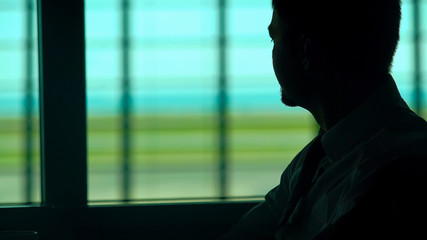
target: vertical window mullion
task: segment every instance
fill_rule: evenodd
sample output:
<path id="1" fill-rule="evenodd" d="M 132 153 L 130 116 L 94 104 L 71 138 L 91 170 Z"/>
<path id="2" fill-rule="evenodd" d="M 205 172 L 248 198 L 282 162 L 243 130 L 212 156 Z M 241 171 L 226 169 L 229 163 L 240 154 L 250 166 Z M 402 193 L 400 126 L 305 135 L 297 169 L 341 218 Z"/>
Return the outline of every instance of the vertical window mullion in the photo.
<path id="1" fill-rule="evenodd" d="M 40 87 L 41 170 L 42 178 L 42 203 L 49 207 L 82 206 L 86 205 L 87 199 L 86 135 L 85 72 L 84 19 L 84 0 L 78 0 L 65 2 L 54 0 L 38 0 L 39 61 Z"/>
<path id="2" fill-rule="evenodd" d="M 418 114 L 422 115 L 421 110 L 422 112 L 422 87 L 421 78 L 422 80 L 421 71 L 422 71 L 421 66 L 421 49 L 420 44 L 421 46 L 420 29 L 420 5 L 419 0 L 413 0 L 413 33 L 414 55 L 414 105 L 415 110 Z"/>
<path id="3" fill-rule="evenodd" d="M 228 142 L 228 124 L 227 117 L 228 107 L 227 84 L 227 59 L 226 55 L 227 51 L 226 24 L 226 0 L 218 0 L 218 27 L 218 51 L 219 55 L 218 62 L 219 65 L 218 100 L 219 142 L 219 167 L 219 180 L 219 194 L 220 198 L 226 198 L 227 194 L 228 178 L 228 148 L 227 150 Z"/>
<path id="4" fill-rule="evenodd" d="M 25 127 L 24 125 L 25 133 L 25 145 L 24 176 L 24 198 L 25 202 L 29 203 L 32 201 L 33 183 L 32 185 L 33 173 L 33 103 L 33 57 L 32 57 L 34 45 L 33 40 L 33 13 L 34 7 L 33 0 L 25 0 L 25 20 L 26 24 L 25 55 L 25 101 Z"/>
<path id="5" fill-rule="evenodd" d="M 131 110 L 130 77 L 129 46 L 130 42 L 129 21 L 130 21 L 129 17 L 130 1 L 128 0 L 122 0 L 121 5 L 122 29 L 122 39 L 121 43 L 122 59 L 122 96 L 121 100 L 122 114 L 122 137 L 121 141 L 122 145 L 122 153 L 121 157 L 122 169 L 122 200 L 130 200 L 131 196 L 131 138 L 130 134 L 131 124 Z"/>

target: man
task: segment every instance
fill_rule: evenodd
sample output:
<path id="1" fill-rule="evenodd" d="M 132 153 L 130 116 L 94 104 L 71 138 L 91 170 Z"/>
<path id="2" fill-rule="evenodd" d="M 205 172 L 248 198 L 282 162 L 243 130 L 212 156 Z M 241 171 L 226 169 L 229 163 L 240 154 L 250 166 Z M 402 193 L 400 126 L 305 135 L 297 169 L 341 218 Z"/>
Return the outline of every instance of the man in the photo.
<path id="1" fill-rule="evenodd" d="M 425 239 L 427 234 L 424 230 L 427 217 L 426 205 L 427 173 L 427 123 L 410 110 L 400 95 L 389 72 L 399 38 L 400 16 L 400 0 L 361 0 L 353 1 L 323 0 L 273 0 L 273 17 L 268 29 L 273 42 L 273 66 L 281 88 L 282 102 L 289 106 L 300 106 L 310 111 L 320 126 L 319 134 L 293 160 L 282 175 L 280 184 L 265 196 L 265 200 L 247 213 L 242 218 L 222 239 L 409 239 L 416 238 Z"/>

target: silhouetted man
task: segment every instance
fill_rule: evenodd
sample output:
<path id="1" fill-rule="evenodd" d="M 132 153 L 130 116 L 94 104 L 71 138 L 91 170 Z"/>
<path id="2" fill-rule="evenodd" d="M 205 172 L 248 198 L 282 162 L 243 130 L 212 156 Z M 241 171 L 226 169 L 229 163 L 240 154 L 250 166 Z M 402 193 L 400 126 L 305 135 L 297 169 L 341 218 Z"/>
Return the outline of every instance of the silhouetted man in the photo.
<path id="1" fill-rule="evenodd" d="M 320 126 L 319 134 L 297 155 L 283 173 L 279 185 L 267 194 L 264 201 L 244 215 L 239 222 L 221 239 L 405 239 L 426 239 L 427 199 L 426 195 L 427 183 L 427 123 L 410 110 L 400 95 L 393 79 L 389 72 L 398 41 L 401 13 L 399 0 L 358 0 L 354 1 L 332 0 L 273 0 L 273 17 L 268 29 L 273 42 L 273 66 L 281 88 L 282 102 L 289 106 L 300 106 L 310 111 Z"/>

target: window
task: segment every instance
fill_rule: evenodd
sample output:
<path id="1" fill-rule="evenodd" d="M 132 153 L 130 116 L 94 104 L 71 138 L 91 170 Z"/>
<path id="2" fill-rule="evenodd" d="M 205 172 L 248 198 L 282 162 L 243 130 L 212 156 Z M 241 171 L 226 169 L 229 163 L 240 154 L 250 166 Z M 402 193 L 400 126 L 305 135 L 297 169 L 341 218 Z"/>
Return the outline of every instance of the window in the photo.
<path id="1" fill-rule="evenodd" d="M 270 47 L 266 30 L 271 12 L 269 2 L 236 0 L 221 1 L 187 0 L 178 1 L 154 0 L 135 1 L 115 0 L 85 0 L 64 2 L 53 0 L 38 0 L 39 33 L 36 39 L 36 14 L 31 1 L 4 1 L 0 3 L 0 30 L 5 33 L 0 36 L 0 179 L 0 229 L 37 229 L 45 240 L 73 232 L 75 239 L 99 239 L 103 236 L 109 239 L 132 239 L 156 233 L 166 237 L 165 226 L 179 236 L 190 235 L 195 239 L 203 239 L 207 231 L 218 233 L 234 223 L 240 215 L 257 202 L 232 200 L 236 197 L 261 196 L 279 181 L 280 174 L 290 159 L 315 133 L 316 125 L 304 111 L 282 108 L 277 95 L 277 87 L 269 62 Z M 427 86 L 426 81 L 426 0 L 404 1 L 401 42 L 396 57 L 393 72 L 403 96 L 412 107 L 425 115 Z M 116 204 L 113 208 L 101 201 L 117 200 L 121 203 L 128 203 L 132 200 L 158 200 L 167 200 L 174 204 Z M 102 202 L 102 206 L 87 205 L 87 200 Z M 10 203 L 36 203 L 31 205 L 11 207 Z M 176 203 L 197 198 L 198 203 Z M 251 188 L 242 187 L 243 183 L 251 183 Z"/>
<path id="2" fill-rule="evenodd" d="M 240 1 L 229 1 L 228 6 L 220 6 L 217 1 L 117 1 L 87 0 L 86 5 L 86 24 L 87 54 L 89 199 L 96 200 L 178 198 L 231 197 L 261 196 L 276 184 L 282 170 L 299 150 L 315 133 L 315 125 L 303 111 L 284 110 L 279 100 L 277 85 L 270 62 L 271 44 L 265 34 L 271 17 L 271 7 L 268 1 L 260 1 L 250 4 Z"/>
<path id="3" fill-rule="evenodd" d="M 392 72 L 402 96 L 411 108 L 426 118 L 427 114 L 425 110 L 427 101 L 425 97 L 425 91 L 427 84 L 424 77 L 427 72 L 426 63 L 426 46 L 427 42 L 423 36 L 427 33 L 427 26 L 424 20 L 426 16 L 424 13 L 427 6 L 427 1 L 423 0 L 424 1 L 417 1 L 419 5 L 419 10 L 414 12 L 414 1 L 403 1 L 402 10 L 401 35 L 399 45 L 394 60 Z"/>
<path id="4" fill-rule="evenodd" d="M 304 110 L 284 108 L 278 100 L 277 85 L 270 62 L 270 44 L 265 32 L 271 16 L 270 2 L 229 0 L 223 6 L 217 1 L 186 0 L 178 2 L 165 0 L 159 1 L 85 0 L 87 115 L 89 201 L 153 199 L 224 198 L 262 196 L 277 183 L 281 172 L 293 157 L 316 132 L 316 124 Z M 36 18 L 34 0 L 3 1 L 0 13 L 3 33 L 0 39 L 0 58 L 2 69 L 0 76 L 1 113 L 0 118 L 1 165 L 0 202 L 38 202 L 40 198 L 40 151 L 39 136 Z M 425 15 L 426 1 L 420 1 L 419 27 L 414 24 L 415 15 L 412 2 L 404 0 L 400 43 L 395 58 L 393 73 L 403 96 L 412 108 L 424 114 L 426 83 L 422 81 L 425 74 L 426 42 L 422 35 L 426 32 Z"/>
<path id="5" fill-rule="evenodd" d="M 40 202 L 40 162 L 38 88 L 38 65 L 36 10 L 34 0 L 21 0 L 17 1 L 1 1 L 0 6 L 0 49 L 0 203 L 23 203 Z"/>
<path id="6" fill-rule="evenodd" d="M 87 76 L 88 90 L 88 130 L 89 200 L 124 199 L 138 199 L 200 197 L 210 197 L 215 196 L 214 182 L 215 178 L 216 139 L 215 108 L 217 55 L 215 30 L 217 26 L 215 1 L 182 1 L 178 4 L 172 1 L 86 1 Z"/>
<path id="7" fill-rule="evenodd" d="M 266 30 L 271 18 L 270 1 L 255 1 L 251 2 L 235 0 L 226 1 L 226 5 L 220 5 L 220 1 L 185 0 L 181 1 L 112 1 L 86 0 L 87 75 L 88 97 L 88 126 L 89 200 L 98 201 L 107 200 L 205 198 L 224 198 L 262 196 L 278 183 L 280 174 L 296 153 L 316 134 L 317 128 L 311 116 L 304 110 L 286 108 L 279 102 L 278 87 L 271 65 L 271 44 L 266 36 Z M 426 84 L 414 84 L 415 68 L 414 47 L 422 41 L 414 41 L 413 7 L 409 1 L 403 4 L 402 36 L 392 72 L 403 95 L 411 107 L 421 112 L 423 104 L 421 88 Z"/>

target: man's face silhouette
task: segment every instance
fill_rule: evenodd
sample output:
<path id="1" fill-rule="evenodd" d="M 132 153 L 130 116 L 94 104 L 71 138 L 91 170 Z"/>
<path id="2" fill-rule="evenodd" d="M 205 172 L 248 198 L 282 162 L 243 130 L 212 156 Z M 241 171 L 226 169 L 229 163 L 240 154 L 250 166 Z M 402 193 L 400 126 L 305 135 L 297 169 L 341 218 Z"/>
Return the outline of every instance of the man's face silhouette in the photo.
<path id="1" fill-rule="evenodd" d="M 272 20 L 270 25 L 268 28 L 270 36 L 274 44 L 272 54 L 273 66 L 276 77 L 281 87 L 281 99 L 284 104 L 288 106 L 303 106 L 307 96 L 304 97 L 304 91 L 310 86 L 305 86 L 300 76 L 298 61 L 295 44 L 292 44 L 290 33 L 287 25 L 274 10 Z"/>

